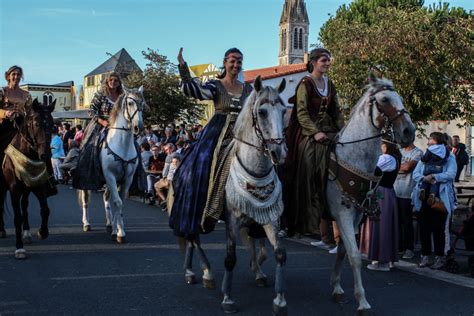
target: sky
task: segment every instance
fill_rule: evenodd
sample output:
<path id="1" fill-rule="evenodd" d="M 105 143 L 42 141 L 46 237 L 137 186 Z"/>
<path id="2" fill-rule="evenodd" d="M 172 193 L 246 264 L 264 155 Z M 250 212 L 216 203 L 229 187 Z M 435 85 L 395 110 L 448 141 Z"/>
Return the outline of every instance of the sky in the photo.
<path id="1" fill-rule="evenodd" d="M 208 63 L 221 65 L 224 52 L 230 47 L 238 47 L 244 54 L 244 69 L 253 69 L 278 65 L 279 33 L 279 22 L 284 0 L 40 0 L 0 0 L 0 69 L 2 73 L 12 65 L 23 66 L 26 83 L 52 84 L 73 80 L 76 86 L 82 85 L 84 76 L 110 57 L 106 53 L 114 54 L 122 48 L 126 49 L 139 65 L 144 69 L 146 62 L 140 53 L 148 48 L 157 50 L 174 62 L 180 46 L 184 48 L 183 56 L 189 65 Z M 317 43 L 319 29 L 330 16 L 335 14 L 338 7 L 352 1 L 332 0 L 305 0 L 310 21 L 309 43 Z M 452 6 L 459 6 L 469 10 L 474 10 L 474 0 L 453 0 L 448 2 Z M 439 2 L 431 0 L 424 4 Z"/>

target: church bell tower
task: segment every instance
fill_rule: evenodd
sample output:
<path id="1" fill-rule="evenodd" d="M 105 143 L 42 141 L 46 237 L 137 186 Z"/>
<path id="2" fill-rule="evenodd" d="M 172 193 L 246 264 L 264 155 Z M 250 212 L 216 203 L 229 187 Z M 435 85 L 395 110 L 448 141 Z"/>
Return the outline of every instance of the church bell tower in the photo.
<path id="1" fill-rule="evenodd" d="M 304 0 L 285 0 L 279 26 L 280 28 L 280 38 L 279 61 L 279 65 L 287 65 L 300 63 L 304 63 L 304 55 L 308 50 L 308 43 L 309 21 L 305 3 Z"/>

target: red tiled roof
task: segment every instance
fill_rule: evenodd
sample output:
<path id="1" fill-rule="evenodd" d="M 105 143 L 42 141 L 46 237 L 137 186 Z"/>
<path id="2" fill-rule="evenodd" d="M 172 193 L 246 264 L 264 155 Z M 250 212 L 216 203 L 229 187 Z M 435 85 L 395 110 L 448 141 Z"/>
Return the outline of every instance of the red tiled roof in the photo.
<path id="1" fill-rule="evenodd" d="M 276 66 L 272 67 L 257 69 L 244 71 L 243 73 L 245 82 L 252 83 L 259 74 L 261 76 L 262 80 L 266 80 L 283 76 L 301 72 L 306 71 L 306 64 L 302 63 L 300 64 L 296 64 L 280 66 Z"/>

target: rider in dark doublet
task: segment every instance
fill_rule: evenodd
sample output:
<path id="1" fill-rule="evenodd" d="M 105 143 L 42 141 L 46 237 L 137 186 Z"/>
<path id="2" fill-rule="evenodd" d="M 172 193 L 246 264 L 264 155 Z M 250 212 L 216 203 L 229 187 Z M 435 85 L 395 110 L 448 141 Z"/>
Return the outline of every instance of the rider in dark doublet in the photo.
<path id="1" fill-rule="evenodd" d="M 90 106 L 90 112 L 93 117 L 85 129 L 84 133 L 84 137 L 80 146 L 80 154 L 73 178 L 73 187 L 77 189 L 86 190 L 97 190 L 101 188 L 105 182 L 103 178 L 97 175 L 102 175 L 99 158 L 101 142 L 106 138 L 108 120 L 114 106 L 114 102 L 111 98 L 107 84 L 110 78 L 116 78 L 119 82 L 117 89 L 118 96 L 122 94 L 123 90 L 119 73 L 111 72 L 104 81 L 100 90 L 95 94 Z"/>

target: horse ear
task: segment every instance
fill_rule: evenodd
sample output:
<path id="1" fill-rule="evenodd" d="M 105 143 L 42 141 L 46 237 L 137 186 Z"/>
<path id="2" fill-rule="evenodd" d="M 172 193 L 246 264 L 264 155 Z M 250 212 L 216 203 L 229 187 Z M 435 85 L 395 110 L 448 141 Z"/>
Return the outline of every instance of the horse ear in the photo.
<path id="1" fill-rule="evenodd" d="M 283 78 L 278 88 L 278 93 L 282 93 L 284 90 L 286 86 L 286 82 L 285 78 Z"/>
<path id="2" fill-rule="evenodd" d="M 143 94 L 144 90 L 143 85 L 141 85 L 138 90 L 139 93 Z"/>
<path id="3" fill-rule="evenodd" d="M 39 98 L 35 98 L 32 103 L 32 108 L 35 110 L 37 110 L 40 106 L 38 99 Z"/>
<path id="4" fill-rule="evenodd" d="M 124 85 L 122 83 L 122 88 L 124 92 L 128 93 L 129 92 L 128 88 Z"/>
<path id="5" fill-rule="evenodd" d="M 374 84 L 376 83 L 378 79 L 373 71 L 369 71 L 369 73 L 368 80 L 370 84 Z"/>
<path id="6" fill-rule="evenodd" d="M 48 111 L 53 112 L 54 110 L 57 99 L 53 99 L 55 100 L 48 106 Z"/>
<path id="7" fill-rule="evenodd" d="M 259 76 L 257 76 L 254 82 L 254 89 L 258 92 L 260 92 L 262 88 L 263 85 L 262 82 L 260 74 Z"/>

